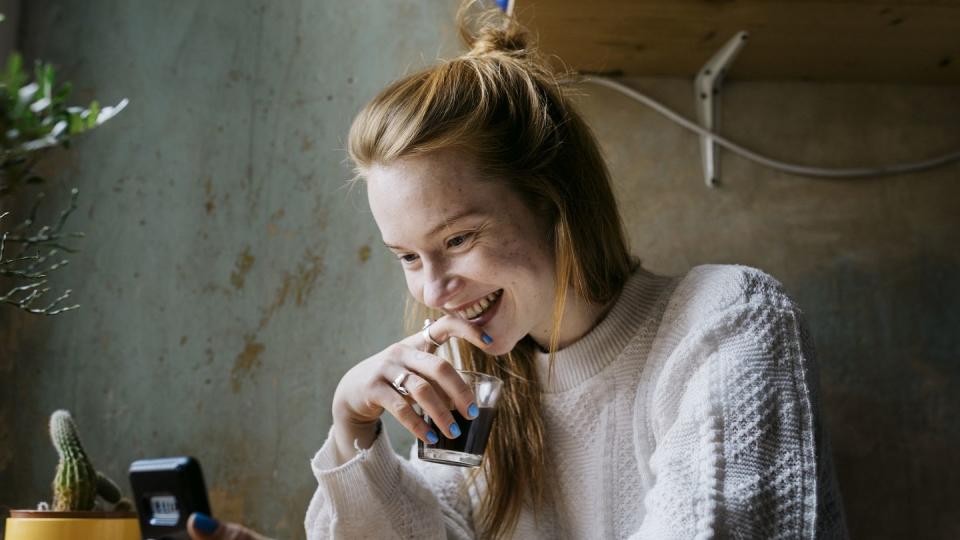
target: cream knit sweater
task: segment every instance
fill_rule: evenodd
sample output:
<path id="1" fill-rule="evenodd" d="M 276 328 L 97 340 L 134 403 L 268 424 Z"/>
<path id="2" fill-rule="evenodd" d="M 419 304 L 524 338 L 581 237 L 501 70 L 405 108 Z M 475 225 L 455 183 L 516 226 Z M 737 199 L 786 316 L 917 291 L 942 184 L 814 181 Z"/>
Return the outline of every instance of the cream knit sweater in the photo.
<path id="1" fill-rule="evenodd" d="M 682 278 L 660 277 L 638 268 L 606 317 L 583 338 L 556 354 L 553 377 L 547 380 L 547 355 L 536 357 L 544 391 L 543 404 L 549 449 L 551 504 L 537 522 L 530 511 L 523 512 L 513 538 L 637 539 L 750 538 L 846 538 L 846 532 L 827 442 L 819 420 L 816 373 L 811 344 L 797 307 L 772 277 L 748 267 L 709 265 L 695 268 Z M 319 484 L 307 511 L 305 525 L 308 538 L 369 539 L 484 538 L 483 531 L 475 531 L 473 515 L 483 489 L 482 481 L 459 497 L 465 469 L 419 461 L 414 444 L 408 461 L 396 456 L 384 430 L 371 447 L 341 466 L 336 466 L 332 431 L 310 465 Z"/>

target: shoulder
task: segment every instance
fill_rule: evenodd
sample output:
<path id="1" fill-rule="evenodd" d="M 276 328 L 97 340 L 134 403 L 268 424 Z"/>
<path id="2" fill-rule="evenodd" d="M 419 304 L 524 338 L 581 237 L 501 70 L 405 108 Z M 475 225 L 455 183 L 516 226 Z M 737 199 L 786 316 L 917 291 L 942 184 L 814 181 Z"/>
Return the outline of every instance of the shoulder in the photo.
<path id="1" fill-rule="evenodd" d="M 761 270 L 741 265 L 701 265 L 691 269 L 680 281 L 672 294 L 662 320 L 648 363 L 649 375 L 655 386 L 674 391 L 685 386 L 684 380 L 697 371 L 711 372 L 715 363 L 728 352 L 734 349 L 741 352 L 740 359 L 755 359 L 760 357 L 751 352 L 779 347 L 786 341 L 792 342 L 800 313 L 779 281 Z"/>
<path id="2" fill-rule="evenodd" d="M 709 318 L 738 307 L 762 306 L 783 309 L 794 309 L 794 305 L 780 282 L 764 271 L 751 267 L 739 265 L 722 265 L 712 264 L 695 266 L 681 279 L 672 296 L 669 309 L 671 318 L 681 323 Z"/>
<path id="3" fill-rule="evenodd" d="M 780 282 L 761 270 L 740 265 L 702 265 L 692 269 L 682 278 L 670 301 L 648 364 L 648 374 L 651 389 L 647 404 L 656 416 L 671 420 L 679 412 L 682 400 L 690 399 L 702 404 L 731 402 L 724 389 L 739 388 L 747 378 L 756 384 L 752 388 L 767 387 L 796 382 L 805 372 L 805 364 L 812 352 L 800 311 L 789 297 Z"/>

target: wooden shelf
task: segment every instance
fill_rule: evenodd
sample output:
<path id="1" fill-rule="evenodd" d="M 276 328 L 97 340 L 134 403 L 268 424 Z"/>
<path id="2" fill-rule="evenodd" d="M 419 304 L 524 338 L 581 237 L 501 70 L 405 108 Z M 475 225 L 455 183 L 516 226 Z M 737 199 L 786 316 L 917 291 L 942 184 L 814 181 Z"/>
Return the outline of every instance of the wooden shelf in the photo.
<path id="1" fill-rule="evenodd" d="M 751 34 L 748 42 L 736 59 L 727 76 L 739 79 L 794 80 L 960 84 L 960 0 L 920 1 L 872 1 L 652 0 L 516 0 L 515 15 L 537 35 L 542 52 L 559 56 L 568 66 L 584 72 L 634 76 L 691 76 L 735 33 L 744 29 Z"/>

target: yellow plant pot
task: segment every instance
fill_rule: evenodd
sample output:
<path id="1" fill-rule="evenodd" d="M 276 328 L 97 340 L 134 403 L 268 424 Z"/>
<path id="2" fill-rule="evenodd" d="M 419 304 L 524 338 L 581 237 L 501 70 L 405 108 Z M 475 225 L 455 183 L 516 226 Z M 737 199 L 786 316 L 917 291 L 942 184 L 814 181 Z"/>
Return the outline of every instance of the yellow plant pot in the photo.
<path id="1" fill-rule="evenodd" d="M 5 540 L 140 540 L 140 530 L 136 512 L 117 512 L 85 511 L 71 512 L 24 510 L 11 510 L 11 515 L 6 520 Z"/>

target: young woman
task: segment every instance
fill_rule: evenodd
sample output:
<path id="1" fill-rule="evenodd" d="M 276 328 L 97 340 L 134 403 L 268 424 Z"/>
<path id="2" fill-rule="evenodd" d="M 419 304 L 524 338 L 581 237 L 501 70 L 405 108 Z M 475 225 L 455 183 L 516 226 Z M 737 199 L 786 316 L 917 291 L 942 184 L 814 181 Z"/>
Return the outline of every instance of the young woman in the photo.
<path id="1" fill-rule="evenodd" d="M 470 52 L 402 79 L 382 91 L 357 117 L 349 135 L 349 152 L 367 189 L 370 206 L 384 243 L 396 255 L 413 299 L 436 321 L 357 364 L 341 379 L 333 401 L 334 425 L 311 465 L 318 484 L 304 524 L 309 538 L 834 538 L 846 535 L 828 447 L 820 427 L 813 353 L 798 309 L 775 280 L 754 268 L 700 265 L 678 279 L 651 274 L 630 256 L 607 171 L 596 142 L 554 77 L 528 45 L 527 35 L 509 20 L 488 14 L 475 32 L 464 32 Z M 499 409 L 482 467 L 470 470 L 420 461 L 414 446 L 409 461 L 396 456 L 379 419 L 387 411 L 423 442 L 460 436 L 447 402 L 468 419 L 477 416 L 473 394 L 454 371 L 454 358 L 463 368 L 495 375 L 505 382 Z M 443 427 L 438 434 L 413 410 L 416 403 Z M 455 337 L 457 354 L 437 349 Z"/>

